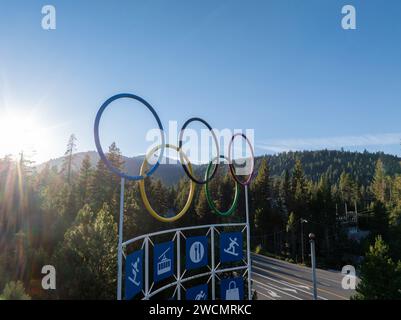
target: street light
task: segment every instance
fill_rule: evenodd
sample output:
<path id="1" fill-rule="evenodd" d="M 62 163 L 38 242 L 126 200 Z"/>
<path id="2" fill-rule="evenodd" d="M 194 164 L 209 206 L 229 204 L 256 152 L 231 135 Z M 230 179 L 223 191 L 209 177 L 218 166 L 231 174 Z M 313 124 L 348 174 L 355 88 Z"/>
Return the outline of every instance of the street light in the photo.
<path id="1" fill-rule="evenodd" d="M 304 260 L 304 242 L 303 227 L 303 223 L 308 223 L 308 220 L 301 218 L 300 217 L 301 229 L 301 249 L 302 257 L 302 261 L 303 265 L 305 263 Z"/>

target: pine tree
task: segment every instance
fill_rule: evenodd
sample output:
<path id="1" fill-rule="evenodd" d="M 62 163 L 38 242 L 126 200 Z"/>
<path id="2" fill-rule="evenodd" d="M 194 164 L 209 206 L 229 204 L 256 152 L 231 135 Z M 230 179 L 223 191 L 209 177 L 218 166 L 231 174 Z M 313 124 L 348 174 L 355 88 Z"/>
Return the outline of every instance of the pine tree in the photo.
<path id="1" fill-rule="evenodd" d="M 93 171 L 90 158 L 88 154 L 86 154 L 83 160 L 81 165 L 78 179 L 78 183 L 77 190 L 78 194 L 77 198 L 79 199 L 79 207 L 83 207 L 83 205 L 89 203 L 90 190 L 90 186 L 91 180 L 93 173 Z"/>
<path id="2" fill-rule="evenodd" d="M 320 179 L 318 183 L 314 201 L 314 205 L 315 209 L 312 215 L 312 220 L 321 224 L 318 230 L 316 230 L 315 235 L 319 238 L 321 237 L 324 241 L 323 240 L 326 255 L 326 259 L 330 259 L 331 255 L 332 248 L 330 239 L 331 239 L 330 235 L 334 235 L 336 222 L 335 207 L 334 203 L 332 199 L 331 189 L 326 175 L 323 175 Z"/>
<path id="3" fill-rule="evenodd" d="M 288 213 L 291 208 L 292 203 L 291 182 L 291 178 L 289 173 L 288 170 L 285 170 L 280 184 L 280 197 L 282 200 L 283 206 L 283 210 L 286 214 L 286 218 L 288 218 Z"/>
<path id="4" fill-rule="evenodd" d="M 174 208 L 176 213 L 182 210 L 187 202 L 189 191 L 188 184 L 190 183 L 188 178 L 180 178 L 176 189 L 174 189 L 174 197 L 172 193 L 168 196 L 174 198 L 174 202 L 168 202 L 174 204 Z M 198 222 L 198 216 L 195 209 L 197 205 L 198 201 L 200 187 L 199 189 L 195 189 L 195 195 L 191 204 L 190 208 L 186 214 L 180 219 L 175 223 L 175 227 L 180 227 L 190 225 L 194 223 L 194 220 Z"/>
<path id="5" fill-rule="evenodd" d="M 270 222 L 272 212 L 271 203 L 271 183 L 269 169 L 266 159 L 262 159 L 259 169 L 258 174 L 253 184 L 252 189 L 253 198 L 252 201 L 255 214 L 254 220 L 255 226 L 256 231 L 259 235 L 268 233 L 272 231 L 274 227 Z"/>
<path id="6" fill-rule="evenodd" d="M 110 181 L 109 177 L 110 173 L 108 169 L 102 160 L 99 160 L 97 163 L 96 168 L 90 181 L 90 189 L 91 199 L 90 206 L 95 210 L 99 210 L 106 201 L 106 204 L 109 200 L 111 186 L 110 185 Z"/>
<path id="7" fill-rule="evenodd" d="M 99 160 L 96 167 L 90 186 L 91 193 L 92 197 L 91 206 L 95 211 L 101 209 L 104 203 L 108 204 L 115 217 L 115 220 L 118 221 L 118 212 L 120 189 L 120 177 L 115 174 L 108 169 L 102 160 Z M 122 171 L 124 162 L 120 150 L 113 141 L 106 156 L 113 166 L 115 168 Z"/>
<path id="8" fill-rule="evenodd" d="M 358 188 L 356 182 L 352 179 L 351 175 L 343 171 L 340 177 L 339 184 L 339 190 L 341 198 L 341 201 L 346 203 L 349 205 L 354 204 L 354 202 L 358 200 Z"/>
<path id="9" fill-rule="evenodd" d="M 380 201 L 375 201 L 372 206 L 373 212 L 373 217 L 371 220 L 370 227 L 373 235 L 380 235 L 385 239 L 387 240 L 387 238 L 389 230 L 389 217 L 388 212 L 384 204 Z"/>
<path id="10" fill-rule="evenodd" d="M 301 162 L 298 158 L 295 163 L 294 169 L 292 175 L 291 185 L 293 196 L 293 203 L 292 208 L 294 216 L 292 236 L 292 247 L 293 257 L 298 258 L 298 253 L 301 248 L 301 242 L 298 237 L 295 237 L 295 234 L 300 234 L 300 224 L 299 222 L 302 217 L 304 219 L 309 217 L 310 211 L 310 194 L 308 189 L 308 185 Z"/>
<path id="11" fill-rule="evenodd" d="M 382 239 L 382 236 L 377 236 L 374 245 L 370 246 L 369 250 L 361 267 L 360 277 L 361 281 L 356 288 L 357 293 L 354 297 L 354 299 L 363 300 L 378 300 L 401 299 L 401 263 L 396 264 L 389 256 L 389 248 Z"/>
<path id="12" fill-rule="evenodd" d="M 0 300 L 31 300 L 31 297 L 27 294 L 26 294 L 24 286 L 22 282 L 20 281 L 10 281 L 5 287 L 3 292 L 0 296 Z"/>
<path id="13" fill-rule="evenodd" d="M 383 203 L 385 202 L 386 186 L 386 182 L 384 169 L 383 162 L 379 159 L 376 163 L 375 171 L 372 184 L 371 187 L 372 192 L 376 200 L 380 201 Z"/>
<path id="14" fill-rule="evenodd" d="M 306 181 L 301 161 L 297 158 L 294 168 L 292 176 L 292 182 L 291 184 L 292 188 L 292 192 L 294 196 L 294 200 L 297 201 L 301 201 L 305 198 L 306 190 Z"/>
<path id="15" fill-rule="evenodd" d="M 288 218 L 287 226 L 286 227 L 287 235 L 289 235 L 289 238 L 288 245 L 290 248 L 290 252 L 293 259 L 295 258 L 296 254 L 296 243 L 295 234 L 296 230 L 297 222 L 295 215 L 293 212 L 291 212 Z"/>
<path id="16" fill-rule="evenodd" d="M 124 171 L 124 161 L 120 150 L 117 146 L 115 142 L 113 142 L 109 147 L 109 149 L 107 155 L 108 160 L 109 160 L 113 167 L 121 171 Z M 109 173 L 112 178 L 112 182 L 115 181 L 113 182 L 117 184 L 120 182 L 120 178 L 116 175 L 113 173 Z"/>
<path id="17" fill-rule="evenodd" d="M 195 209 L 199 223 L 200 224 L 213 224 L 216 218 L 215 214 L 212 212 L 209 206 L 206 198 L 206 194 L 204 188 L 201 188 L 197 202 Z"/>
<path id="18" fill-rule="evenodd" d="M 63 297 L 73 299 L 110 299 L 115 296 L 117 252 L 117 226 L 106 204 L 96 215 L 87 204 L 79 212 L 73 225 L 66 231 L 63 243 L 59 248 L 54 258 L 54 263 L 58 272 L 58 276 L 61 280 L 58 283 L 58 289 Z"/>
<path id="19" fill-rule="evenodd" d="M 66 176 L 68 185 L 69 184 L 71 183 L 71 178 L 73 161 L 74 153 L 76 150 L 76 142 L 77 140 L 74 134 L 71 134 L 67 144 L 67 148 L 65 153 L 62 165 L 62 171 Z"/>

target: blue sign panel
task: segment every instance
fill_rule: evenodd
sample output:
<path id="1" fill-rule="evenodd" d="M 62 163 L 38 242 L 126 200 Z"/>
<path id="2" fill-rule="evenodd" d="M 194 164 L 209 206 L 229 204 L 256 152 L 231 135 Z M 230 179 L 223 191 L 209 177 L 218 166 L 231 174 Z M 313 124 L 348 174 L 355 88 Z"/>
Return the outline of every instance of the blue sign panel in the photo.
<path id="1" fill-rule="evenodd" d="M 231 233 L 221 233 L 220 238 L 220 258 L 221 262 L 228 262 L 239 261 L 243 259 L 243 239 L 242 232 L 235 232 Z"/>
<path id="2" fill-rule="evenodd" d="M 186 269 L 191 270 L 189 269 L 194 269 L 202 267 L 208 264 L 208 240 L 206 236 L 198 236 L 196 237 L 191 237 L 186 239 Z"/>
<path id="3" fill-rule="evenodd" d="M 142 291 L 143 285 L 143 250 L 139 250 L 134 252 L 126 257 L 125 272 L 125 299 L 128 300 L 132 299 L 135 295 Z"/>
<path id="4" fill-rule="evenodd" d="M 154 245 L 154 258 L 153 256 L 154 264 L 153 266 L 154 270 L 154 283 L 164 279 L 169 277 L 169 276 L 173 275 L 174 271 L 174 242 L 172 241 Z"/>
<path id="5" fill-rule="evenodd" d="M 244 282 L 242 277 L 239 277 L 235 278 L 222 279 L 220 286 L 221 294 L 221 299 L 224 300 L 243 300 L 244 298 Z"/>
<path id="6" fill-rule="evenodd" d="M 204 284 L 189 288 L 186 290 L 186 300 L 207 300 L 208 298 L 208 286 L 207 284 Z"/>

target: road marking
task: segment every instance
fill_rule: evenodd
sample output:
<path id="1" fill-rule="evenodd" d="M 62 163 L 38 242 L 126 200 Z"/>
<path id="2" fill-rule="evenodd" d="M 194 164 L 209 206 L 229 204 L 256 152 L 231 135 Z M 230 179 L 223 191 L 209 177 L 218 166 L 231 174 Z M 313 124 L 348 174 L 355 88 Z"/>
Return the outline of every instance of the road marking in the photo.
<path id="1" fill-rule="evenodd" d="M 254 259 L 253 262 L 254 264 L 258 264 L 266 266 L 266 268 L 269 268 L 278 270 L 282 270 L 286 268 L 284 265 L 282 268 L 281 268 L 274 266 L 271 265 L 270 261 L 266 259 L 265 261 L 259 261 Z M 333 282 L 333 283 L 338 284 L 342 281 L 339 280 L 337 281 L 325 278 L 326 277 L 323 277 L 317 273 L 317 277 L 320 285 L 322 285 L 326 287 L 332 287 L 332 285 L 325 283 L 321 281 L 322 279 Z M 305 273 L 312 278 L 312 272 L 309 269 L 309 271 Z M 303 272 L 304 271 L 299 271 L 293 270 L 294 273 L 298 272 L 301 277 L 303 276 L 301 272 Z M 299 265 L 293 265 L 295 268 Z M 290 271 L 286 271 L 284 272 L 288 272 Z"/>
<path id="2" fill-rule="evenodd" d="M 279 289 L 275 285 L 269 284 L 269 285 L 262 282 L 260 282 L 254 279 L 251 280 L 259 284 L 264 287 L 268 288 L 272 288 L 278 291 L 279 292 L 283 293 L 283 294 L 298 300 L 304 300 L 301 297 L 295 296 L 291 294 L 285 292 Z"/>
<path id="3" fill-rule="evenodd" d="M 337 297 L 344 300 L 349 300 L 349 299 L 343 296 L 339 295 L 335 293 L 321 288 L 322 287 L 317 287 L 317 290 L 323 292 Z M 280 274 L 281 273 L 276 273 L 272 271 L 269 271 L 272 273 L 280 276 L 281 277 L 290 281 L 296 282 L 302 284 L 303 284 L 302 282 L 289 278 Z M 291 284 L 296 287 L 300 287 L 300 285 L 299 285 Z M 309 290 L 311 289 L 308 287 L 306 286 L 308 289 Z M 305 286 L 306 285 L 301 285 L 304 286 L 305 288 Z"/>
<path id="4" fill-rule="evenodd" d="M 262 295 L 267 298 L 271 300 L 276 300 L 271 297 L 259 291 L 255 291 L 259 294 Z"/>
<path id="5" fill-rule="evenodd" d="M 312 289 L 308 286 L 304 285 L 295 285 L 293 286 L 303 289 L 310 290 Z"/>
<path id="6" fill-rule="evenodd" d="M 264 275 L 260 274 L 256 272 L 255 272 L 258 276 L 280 283 L 282 285 L 288 286 L 294 288 L 293 285 L 285 281 L 280 281 Z M 307 291 L 300 289 L 298 289 L 298 290 L 307 294 L 311 296 L 313 296 L 313 294 Z M 320 298 L 324 300 L 328 300 L 329 299 L 319 296 L 317 297 Z M 254 268 L 259 269 L 263 271 L 264 271 L 264 269 L 257 267 L 254 266 Z M 295 289 L 297 289 L 296 286 Z"/>
<path id="7" fill-rule="evenodd" d="M 266 260 L 268 260 L 270 259 L 276 262 L 277 263 L 282 263 L 288 265 L 297 267 L 301 268 L 306 269 L 310 272 L 310 268 L 305 266 L 293 263 L 292 263 L 282 260 L 269 257 L 256 253 L 252 253 L 252 255 L 258 256 Z M 320 273 L 325 273 L 332 276 L 337 276 L 342 277 L 341 274 L 341 272 L 337 271 L 330 271 L 322 269 L 316 269 L 317 273 L 322 272 Z M 335 283 L 338 284 L 338 281 L 327 278 L 321 277 L 319 278 L 324 278 L 324 279 Z"/>
<path id="8" fill-rule="evenodd" d="M 254 268 L 262 270 L 266 272 L 269 272 L 287 280 L 299 283 L 303 285 L 305 284 L 305 283 L 286 277 L 279 273 L 271 271 L 267 271 L 259 267 L 254 266 Z M 318 287 L 317 290 L 337 297 L 344 300 L 349 300 L 349 299 L 343 296 L 341 296 L 335 293 Z M 297 285 L 292 283 L 286 282 L 288 281 L 282 281 L 285 282 L 281 284 L 283 284 L 287 283 L 288 286 L 291 286 L 297 288 Z M 272 278 L 270 279 L 277 282 L 279 281 Z M 325 300 L 329 300 L 328 299 L 321 297 L 322 298 Z M 308 294 L 312 295 L 312 294 L 308 292 Z M 301 290 L 301 291 L 306 292 L 308 291 L 305 291 Z"/>
<path id="9" fill-rule="evenodd" d="M 276 270 L 280 270 L 280 268 L 272 265 L 269 265 L 269 267 Z M 258 262 L 257 260 L 256 262 Z"/>
<path id="10" fill-rule="evenodd" d="M 264 288 L 259 285 L 256 286 L 267 291 L 269 295 L 273 298 L 280 298 L 280 296 L 275 292 L 269 289 Z"/>
<path id="11" fill-rule="evenodd" d="M 290 281 L 298 283 L 302 285 L 305 285 L 305 283 L 301 282 L 291 278 L 285 276 L 279 273 L 272 271 L 267 271 L 259 267 L 255 266 L 253 267 L 256 268 L 257 268 L 266 272 L 271 272 L 269 273 L 277 275 L 280 277 Z M 337 297 L 344 300 L 349 300 L 349 298 L 342 296 L 327 290 L 318 287 L 317 290 Z M 296 286 L 298 285 L 292 284 L 291 284 L 292 286 Z"/>
<path id="12" fill-rule="evenodd" d="M 293 298 L 297 300 L 303 300 L 302 298 L 292 295 L 283 291 L 279 289 L 273 285 L 268 285 L 259 281 L 252 279 L 253 282 L 257 283 L 262 286 L 268 288 L 270 288 L 274 289 L 279 292 L 282 292 L 283 294 Z M 263 289 L 267 290 L 265 288 Z"/>
<path id="13" fill-rule="evenodd" d="M 274 298 L 280 298 L 280 296 L 275 292 L 269 289 L 270 290 L 267 290 L 270 295 Z"/>
<path id="14" fill-rule="evenodd" d="M 294 282 L 299 283 L 299 285 L 290 283 L 292 286 L 299 287 L 304 287 L 304 289 L 310 290 L 310 287 L 305 284 L 304 282 L 298 281 L 292 278 L 285 276 L 281 273 L 279 273 L 272 271 L 267 270 L 262 268 L 255 265 L 254 266 L 254 267 L 265 271 L 265 272 L 269 272 L 273 274 L 278 275 L 283 278 Z M 256 262 L 255 264 L 267 265 L 268 268 L 268 263 L 264 262 Z"/>

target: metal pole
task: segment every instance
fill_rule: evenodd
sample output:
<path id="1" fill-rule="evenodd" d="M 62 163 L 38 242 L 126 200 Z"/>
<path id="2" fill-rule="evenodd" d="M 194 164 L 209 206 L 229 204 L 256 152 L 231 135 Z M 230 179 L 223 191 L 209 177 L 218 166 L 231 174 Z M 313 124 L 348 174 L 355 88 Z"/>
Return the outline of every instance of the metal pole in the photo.
<path id="1" fill-rule="evenodd" d="M 248 299 L 251 300 L 252 298 L 252 291 L 251 284 L 252 286 L 251 275 L 251 261 L 250 242 L 250 226 L 249 217 L 248 198 L 248 187 L 246 184 L 245 189 L 245 197 L 246 215 L 246 219 L 247 239 L 247 253 L 248 273 Z"/>
<path id="2" fill-rule="evenodd" d="M 177 242 L 177 283 L 177 300 L 181 300 L 181 259 L 181 246 L 180 235 L 180 231 L 178 231 L 176 232 Z"/>
<path id="3" fill-rule="evenodd" d="M 123 228 L 124 206 L 124 193 L 125 179 L 121 177 L 120 203 L 119 228 L 118 241 L 118 273 L 117 294 L 117 300 L 121 300 L 122 298 L 122 256 Z"/>
<path id="4" fill-rule="evenodd" d="M 313 290 L 313 299 L 316 300 L 318 299 L 317 294 L 317 288 L 316 269 L 316 265 L 315 246 L 315 235 L 311 233 L 312 234 L 309 234 L 311 249 L 311 256 L 312 272 Z"/>
<path id="5" fill-rule="evenodd" d="M 214 241 L 215 237 L 215 230 L 213 226 L 211 228 L 211 258 L 212 280 L 212 300 L 215 300 L 215 260 L 215 246 Z"/>
<path id="6" fill-rule="evenodd" d="M 301 225 L 301 247 L 302 261 L 303 265 L 305 263 L 304 258 L 304 241 L 303 226 L 303 220 L 302 218 L 300 219 Z"/>
<path id="7" fill-rule="evenodd" d="M 149 237 L 146 237 L 145 242 L 145 297 L 144 297 L 146 301 L 148 299 L 149 291 Z"/>

